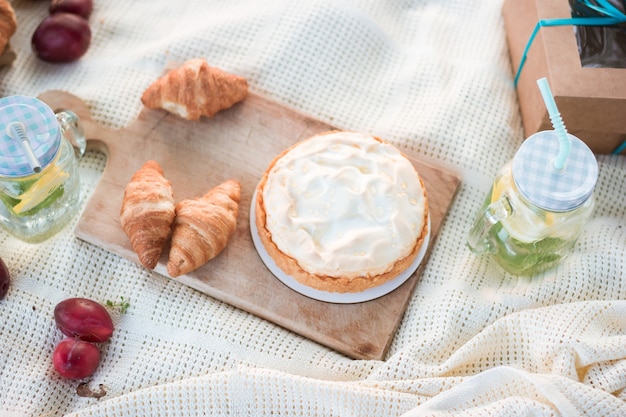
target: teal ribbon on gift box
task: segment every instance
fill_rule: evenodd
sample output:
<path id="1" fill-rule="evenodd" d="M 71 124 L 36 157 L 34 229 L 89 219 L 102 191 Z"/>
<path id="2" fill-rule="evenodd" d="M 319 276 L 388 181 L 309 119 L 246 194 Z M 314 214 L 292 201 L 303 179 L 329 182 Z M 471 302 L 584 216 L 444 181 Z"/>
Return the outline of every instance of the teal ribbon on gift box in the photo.
<path id="1" fill-rule="evenodd" d="M 596 17 L 581 17 L 559 18 L 541 19 L 536 25 L 530 37 L 522 54 L 520 64 L 514 79 L 514 85 L 517 86 L 522 69 L 526 61 L 528 52 L 540 28 L 545 27 L 570 25 L 585 26 L 607 26 L 614 25 L 626 22 L 626 14 L 617 8 L 607 0 L 579 0 L 580 4 L 588 8 L 597 12 L 600 16 Z M 613 151 L 614 154 L 620 154 L 626 147 L 626 141 Z"/>

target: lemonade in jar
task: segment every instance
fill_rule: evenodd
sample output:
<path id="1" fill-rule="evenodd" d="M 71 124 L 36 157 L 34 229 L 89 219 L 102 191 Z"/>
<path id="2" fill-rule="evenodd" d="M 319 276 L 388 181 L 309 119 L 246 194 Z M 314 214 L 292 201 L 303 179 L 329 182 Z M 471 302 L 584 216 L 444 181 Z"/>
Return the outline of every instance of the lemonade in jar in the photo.
<path id="1" fill-rule="evenodd" d="M 498 172 L 486 200 L 476 216 L 467 241 L 468 247 L 476 254 L 490 253 L 505 270 L 515 275 L 534 275 L 557 265 L 573 251 L 576 242 L 593 211 L 594 205 L 593 191 L 598 177 L 598 165 L 593 153 L 583 141 L 567 132 L 546 78 L 536 80 L 554 129 L 536 132 L 524 141 L 511 161 Z"/>
<path id="2" fill-rule="evenodd" d="M 501 169 L 494 179 L 492 187 L 477 215 L 469 234 L 468 245 L 474 253 L 491 253 L 504 269 L 516 275 L 533 275 L 556 266 L 572 252 L 575 244 L 594 208 L 593 190 L 598 176 L 597 162 L 591 150 L 579 139 L 567 133 L 567 138 L 571 144 L 567 161 L 561 169 L 555 168 L 553 162 L 559 151 L 559 140 L 555 131 L 541 131 L 526 139 L 512 160 Z"/>
<path id="3" fill-rule="evenodd" d="M 25 96 L 8 96 L 0 99 L 0 226 L 13 235 L 27 242 L 35 243 L 43 241 L 57 232 L 76 214 L 80 201 L 80 183 L 77 165 L 76 151 L 70 140 L 74 141 L 79 150 L 78 154 L 83 154 L 85 147 L 85 139 L 79 120 L 72 112 L 66 111 L 56 114 L 44 103 L 36 98 Z"/>

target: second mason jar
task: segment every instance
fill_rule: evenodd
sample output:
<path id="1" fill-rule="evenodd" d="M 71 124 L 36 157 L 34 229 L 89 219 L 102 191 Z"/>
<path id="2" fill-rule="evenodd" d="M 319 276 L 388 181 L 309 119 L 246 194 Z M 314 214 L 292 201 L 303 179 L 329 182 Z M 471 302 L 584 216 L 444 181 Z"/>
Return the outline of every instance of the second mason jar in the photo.
<path id="1" fill-rule="evenodd" d="M 534 275 L 557 265 L 571 253 L 594 208 L 593 190 L 597 180 L 598 168 L 595 156 L 580 139 L 568 134 L 571 148 L 566 164 L 562 169 L 555 169 L 553 162 L 559 152 L 559 140 L 555 131 L 541 131 L 526 139 L 512 160 L 499 171 L 469 233 L 468 246 L 474 253 L 490 253 L 505 270 L 515 275 Z"/>
<path id="2" fill-rule="evenodd" d="M 85 139 L 80 122 L 73 112 L 66 111 L 55 114 L 50 107 L 40 100 L 26 96 L 8 96 L 0 99 L 0 226 L 13 235 L 27 242 L 35 243 L 45 240 L 61 229 L 78 211 L 80 200 L 80 181 L 77 166 L 77 154 L 82 154 L 85 149 Z"/>

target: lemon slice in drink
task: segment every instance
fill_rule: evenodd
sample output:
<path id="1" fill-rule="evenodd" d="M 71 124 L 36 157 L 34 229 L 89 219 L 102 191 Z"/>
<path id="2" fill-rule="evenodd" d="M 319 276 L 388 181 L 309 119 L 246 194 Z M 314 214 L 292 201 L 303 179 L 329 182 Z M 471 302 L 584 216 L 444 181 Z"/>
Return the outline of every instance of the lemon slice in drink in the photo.
<path id="1" fill-rule="evenodd" d="M 525 210 L 520 208 L 516 212 L 500 221 L 511 237 L 520 242 L 527 243 L 533 243 L 546 237 L 546 230 L 551 227 L 554 222 L 554 215 L 549 212 L 544 212 L 540 215 L 529 210 Z M 511 186 L 509 178 L 504 178 L 493 186 L 491 201 L 493 203 L 503 197 L 504 190 Z"/>
<path id="2" fill-rule="evenodd" d="M 51 165 L 48 171 L 27 190 L 16 198 L 21 201 L 13 207 L 13 211 L 17 214 L 22 214 L 36 207 L 49 197 L 60 185 L 62 185 L 69 176 L 67 172 L 62 171 L 58 165 Z"/>

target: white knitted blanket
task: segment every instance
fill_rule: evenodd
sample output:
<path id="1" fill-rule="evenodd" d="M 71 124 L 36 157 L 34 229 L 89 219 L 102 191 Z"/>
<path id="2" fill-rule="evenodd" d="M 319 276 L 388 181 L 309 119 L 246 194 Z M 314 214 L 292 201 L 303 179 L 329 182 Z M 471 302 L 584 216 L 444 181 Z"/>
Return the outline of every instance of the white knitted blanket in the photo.
<path id="1" fill-rule="evenodd" d="M 491 258 L 474 256 L 464 245 L 468 229 L 497 169 L 512 157 L 524 138 L 501 14 L 501 0 L 274 0 L 264 1 L 244 0 L 97 0 L 90 20 L 93 36 L 89 52 L 77 63 L 53 65 L 35 59 L 29 43 L 36 25 L 47 15 L 48 1 L 14 0 L 19 30 L 10 42 L 18 57 L 11 67 L 0 68 L 0 95 L 37 95 L 52 89 L 66 90 L 84 99 L 98 123 L 117 128 L 130 124 L 141 110 L 140 94 L 171 63 L 203 56 L 210 63 L 247 78 L 253 91 L 340 128 L 371 132 L 461 174 L 462 182 L 384 362 L 353 360 L 316 343 L 77 239 L 73 234 L 75 222 L 44 244 L 27 245 L 0 230 L 0 253 L 13 275 L 10 291 L 0 305 L 0 416 L 184 416 L 225 415 L 248 416 L 626 416 L 626 157 L 599 155 L 600 176 L 595 192 L 597 207 L 572 256 L 558 268 L 530 279 L 505 274 Z M 71 296 L 114 301 L 123 296 L 131 301 L 127 313 L 113 316 L 117 331 L 103 349 L 101 365 L 90 381 L 92 389 L 101 384 L 108 394 L 99 399 L 77 396 L 77 381 L 62 380 L 54 370 L 50 355 L 61 338 L 51 315 L 55 304 Z M 80 160 L 83 203 L 95 189 L 107 158 L 92 150 Z"/>

